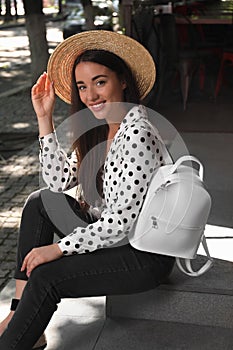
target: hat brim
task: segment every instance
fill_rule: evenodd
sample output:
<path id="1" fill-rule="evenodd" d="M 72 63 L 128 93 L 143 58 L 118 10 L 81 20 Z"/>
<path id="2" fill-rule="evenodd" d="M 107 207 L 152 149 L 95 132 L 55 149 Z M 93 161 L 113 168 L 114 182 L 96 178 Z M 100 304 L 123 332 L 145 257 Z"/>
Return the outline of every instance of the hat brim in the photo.
<path id="1" fill-rule="evenodd" d="M 140 99 L 143 100 L 151 90 L 154 84 L 156 76 L 156 70 L 154 60 L 148 51 L 137 41 L 125 35 L 109 31 L 99 30 L 92 30 L 73 35 L 62 42 L 57 46 L 50 57 L 47 68 L 49 79 L 53 82 L 56 94 L 67 103 L 71 104 L 71 84 L 72 70 L 75 61 L 85 50 L 100 49 L 112 52 L 124 60 L 125 62 L 130 68 L 136 80 L 140 95 Z"/>

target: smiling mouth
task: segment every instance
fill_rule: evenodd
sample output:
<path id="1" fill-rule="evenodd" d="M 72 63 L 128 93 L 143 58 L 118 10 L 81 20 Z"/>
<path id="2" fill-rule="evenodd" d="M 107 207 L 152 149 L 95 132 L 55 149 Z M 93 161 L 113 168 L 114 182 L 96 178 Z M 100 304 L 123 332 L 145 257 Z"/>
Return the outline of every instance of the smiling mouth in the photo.
<path id="1" fill-rule="evenodd" d="M 95 112 L 101 111 L 104 107 L 105 102 L 103 102 L 89 106 L 92 111 Z"/>

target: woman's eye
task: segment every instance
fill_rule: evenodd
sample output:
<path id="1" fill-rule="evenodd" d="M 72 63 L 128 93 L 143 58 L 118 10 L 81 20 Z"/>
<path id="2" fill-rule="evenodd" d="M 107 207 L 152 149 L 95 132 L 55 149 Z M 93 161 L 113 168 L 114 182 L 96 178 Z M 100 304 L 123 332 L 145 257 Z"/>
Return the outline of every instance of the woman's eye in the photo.
<path id="1" fill-rule="evenodd" d="M 79 91 L 83 91 L 85 88 L 86 87 L 81 85 L 77 87 L 79 88 L 78 89 Z"/>
<path id="2" fill-rule="evenodd" d="M 105 81 L 103 80 L 99 80 L 101 81 L 97 81 L 96 85 L 99 86 L 103 86 L 105 83 Z"/>

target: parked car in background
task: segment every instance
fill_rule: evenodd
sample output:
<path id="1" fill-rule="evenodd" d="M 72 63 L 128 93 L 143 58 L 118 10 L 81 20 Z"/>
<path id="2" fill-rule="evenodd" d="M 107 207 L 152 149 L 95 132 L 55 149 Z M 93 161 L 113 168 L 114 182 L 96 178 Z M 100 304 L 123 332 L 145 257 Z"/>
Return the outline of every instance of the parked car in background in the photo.
<path id="1" fill-rule="evenodd" d="M 77 3 L 75 7 L 72 8 L 65 21 L 63 27 L 63 38 L 65 39 L 72 35 L 79 33 L 86 30 L 86 23 L 84 11 L 83 7 L 81 3 Z M 94 21 L 95 30 L 96 29 L 112 30 L 113 28 L 112 19 L 114 10 L 104 2 L 97 2 L 93 1 Z"/>

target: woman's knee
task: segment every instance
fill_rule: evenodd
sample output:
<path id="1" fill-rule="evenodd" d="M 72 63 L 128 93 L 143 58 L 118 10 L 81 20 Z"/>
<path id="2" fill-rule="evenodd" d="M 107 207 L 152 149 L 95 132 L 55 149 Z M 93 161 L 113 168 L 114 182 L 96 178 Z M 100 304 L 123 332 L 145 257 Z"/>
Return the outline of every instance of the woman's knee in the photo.
<path id="1" fill-rule="evenodd" d="M 40 189 L 31 193 L 28 197 L 25 203 L 23 210 L 32 210 L 33 212 L 36 210 L 40 210 L 42 209 L 44 205 L 43 203 L 45 200 L 45 198 L 51 196 L 51 194 L 49 190 L 47 189 Z"/>
<path id="2" fill-rule="evenodd" d="M 40 193 L 41 195 L 41 190 L 37 190 L 37 191 L 32 192 L 28 197 L 25 202 L 23 210 L 24 209 L 28 207 L 35 206 L 35 205 L 37 206 L 39 201 L 41 200 L 40 197 L 41 199 Z"/>
<path id="3" fill-rule="evenodd" d="M 38 219 L 40 217 L 47 218 L 46 211 L 44 204 L 44 197 L 45 199 L 47 195 L 46 193 L 50 191 L 47 189 L 41 189 L 43 190 L 38 190 L 31 193 L 28 197 L 24 205 L 22 215 L 22 220 L 30 221 L 31 223 Z"/>
<path id="4" fill-rule="evenodd" d="M 23 222 L 30 222 L 32 218 L 33 218 L 38 215 L 36 214 L 39 212 L 40 204 L 40 190 L 38 191 L 32 192 L 28 197 L 24 205 L 21 220 L 21 225 L 22 223 Z"/>

